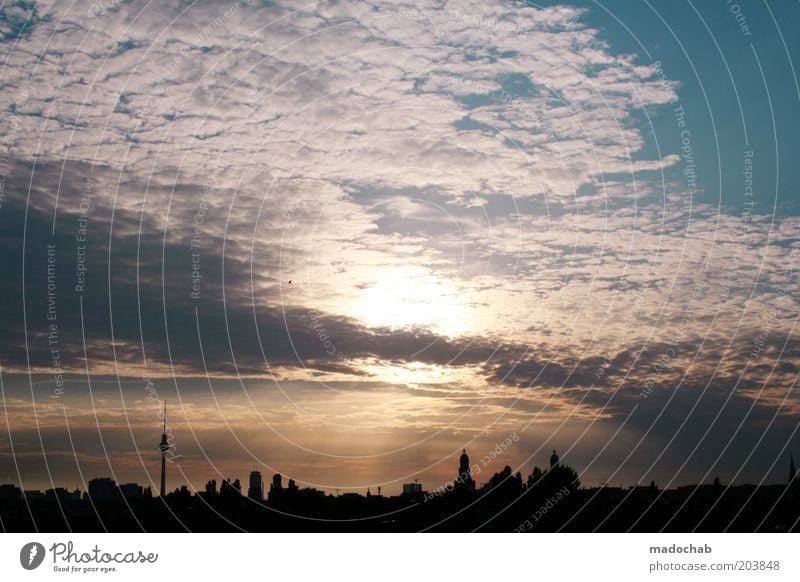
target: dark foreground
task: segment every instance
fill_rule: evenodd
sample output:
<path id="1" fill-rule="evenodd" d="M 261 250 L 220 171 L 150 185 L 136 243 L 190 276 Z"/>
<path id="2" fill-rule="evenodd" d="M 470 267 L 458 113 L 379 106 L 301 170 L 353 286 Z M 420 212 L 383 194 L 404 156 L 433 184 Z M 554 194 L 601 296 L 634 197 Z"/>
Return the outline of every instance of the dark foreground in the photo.
<path id="1" fill-rule="evenodd" d="M 162 498 L 151 494 L 118 490 L 102 499 L 60 489 L 33 499 L 6 495 L 0 499 L 0 525 L 5 532 L 139 532 L 199 531 L 204 532 L 252 531 L 259 532 L 412 532 L 417 531 L 554 532 L 660 532 L 774 532 L 797 531 L 800 518 L 800 489 L 799 484 L 762 486 L 742 485 L 727 487 L 719 483 L 660 490 L 654 485 L 627 489 L 610 487 L 579 489 L 572 470 L 565 467 L 548 471 L 534 482 L 523 483 L 520 475 L 510 475 L 510 469 L 496 475 L 479 490 L 456 483 L 452 489 L 434 494 L 418 491 L 394 497 L 350 493 L 334 496 L 312 489 L 300 489 L 292 481 L 284 488 L 278 475 L 263 502 L 243 494 L 237 482 L 209 483 L 204 492 L 193 494 L 184 487 Z"/>

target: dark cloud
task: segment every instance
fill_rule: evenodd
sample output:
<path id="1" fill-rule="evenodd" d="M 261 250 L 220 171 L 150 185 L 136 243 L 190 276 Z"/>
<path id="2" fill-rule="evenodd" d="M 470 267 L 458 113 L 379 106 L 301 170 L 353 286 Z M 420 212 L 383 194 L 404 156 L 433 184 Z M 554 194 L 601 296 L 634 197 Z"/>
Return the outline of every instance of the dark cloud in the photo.
<path id="1" fill-rule="evenodd" d="M 0 315 L 4 360 L 6 368 L 47 368 L 52 362 L 48 341 L 49 325 L 56 325 L 62 366 L 74 372 L 83 369 L 84 338 L 91 369 L 98 364 L 144 365 L 144 360 L 196 373 L 266 375 L 268 365 L 307 367 L 325 371 L 354 371 L 329 352 L 331 343 L 347 360 L 372 357 L 390 361 L 410 359 L 439 364 L 478 364 L 510 350 L 479 338 L 451 340 L 424 329 L 396 330 L 367 328 L 351 319 L 313 310 L 281 305 L 277 287 L 264 284 L 276 281 L 279 248 L 262 245 L 252 265 L 249 250 L 232 240 L 224 242 L 212 234 L 203 234 L 202 243 L 192 249 L 190 229 L 178 234 L 188 221 L 175 219 L 175 227 L 149 224 L 140 231 L 136 212 L 108 206 L 109 193 L 99 189 L 109 181 L 97 179 L 83 229 L 78 207 L 87 168 L 59 167 L 38 164 L 31 190 L 38 204 L 25 207 L 21 188 L 28 176 L 17 170 L 3 211 L 0 243 L 8 250 L 0 259 L 0 271 L 5 281 Z M 69 186 L 59 190 L 59 211 L 53 224 L 52 189 L 61 175 Z M 48 283 L 52 283 L 55 319 L 48 320 Z M 79 252 L 85 252 L 85 281 L 79 290 Z M 55 267 L 48 273 L 50 248 Z M 193 298 L 196 283 L 199 295 Z"/>

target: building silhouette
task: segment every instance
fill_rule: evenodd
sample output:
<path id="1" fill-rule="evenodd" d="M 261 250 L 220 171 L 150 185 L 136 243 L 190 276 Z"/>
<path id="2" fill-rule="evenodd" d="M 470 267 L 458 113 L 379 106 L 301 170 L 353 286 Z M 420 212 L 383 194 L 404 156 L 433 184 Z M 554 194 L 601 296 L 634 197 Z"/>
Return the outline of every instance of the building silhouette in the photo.
<path id="1" fill-rule="evenodd" d="M 412 483 L 407 483 L 402 485 L 402 493 L 405 495 L 417 495 L 422 493 L 422 484 L 417 482 Z"/>
<path id="2" fill-rule="evenodd" d="M 454 487 L 459 490 L 474 492 L 475 490 L 475 483 L 472 477 L 471 472 L 470 461 L 465 449 L 463 449 L 459 461 L 458 477 L 454 483 Z"/>
<path id="3" fill-rule="evenodd" d="M 248 497 L 253 500 L 259 502 L 263 501 L 263 485 L 262 476 L 260 472 L 256 470 L 252 470 L 249 477 Z"/>
<path id="4" fill-rule="evenodd" d="M 78 489 L 71 491 L 61 487 L 57 487 L 45 490 L 45 497 L 50 500 L 60 503 L 67 503 L 80 501 L 80 492 Z"/>
<path id="5" fill-rule="evenodd" d="M 4 484 L 0 486 L 0 504 L 9 504 L 18 503 L 22 498 L 22 490 L 14 484 Z"/>
<path id="6" fill-rule="evenodd" d="M 104 477 L 91 479 L 88 484 L 88 494 L 93 503 L 109 503 L 116 499 L 117 491 L 116 482 L 110 478 Z"/>
<path id="7" fill-rule="evenodd" d="M 136 501 L 142 499 L 144 492 L 143 487 L 135 483 L 126 483 L 119 486 L 120 492 L 125 499 L 131 501 Z"/>

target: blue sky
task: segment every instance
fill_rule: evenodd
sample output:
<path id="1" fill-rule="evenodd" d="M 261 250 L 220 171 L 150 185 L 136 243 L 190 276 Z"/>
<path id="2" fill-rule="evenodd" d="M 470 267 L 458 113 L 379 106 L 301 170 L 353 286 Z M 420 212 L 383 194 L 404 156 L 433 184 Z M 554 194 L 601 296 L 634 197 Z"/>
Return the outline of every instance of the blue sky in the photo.
<path id="1" fill-rule="evenodd" d="M 641 62 L 660 61 L 667 76 L 680 81 L 680 99 L 690 117 L 698 165 L 703 168 L 699 180 L 703 190 L 701 200 L 738 209 L 741 201 L 737 188 L 741 181 L 742 152 L 748 149 L 757 150 L 759 159 L 758 187 L 764 196 L 760 201 L 763 211 L 770 213 L 777 202 L 777 213 L 796 214 L 800 171 L 791 161 L 800 144 L 796 128 L 800 120 L 798 83 L 795 66 L 800 55 L 791 33 L 800 23 L 797 8 L 793 3 L 735 2 L 709 3 L 705 2 L 631 2 L 617 15 L 594 3 L 583 4 L 590 10 L 586 19 L 601 28 L 615 51 L 643 54 Z M 676 147 L 674 118 L 667 111 L 653 122 L 658 136 L 664 139 L 665 147 Z M 743 32 L 734 13 L 739 14 L 748 30 Z"/>

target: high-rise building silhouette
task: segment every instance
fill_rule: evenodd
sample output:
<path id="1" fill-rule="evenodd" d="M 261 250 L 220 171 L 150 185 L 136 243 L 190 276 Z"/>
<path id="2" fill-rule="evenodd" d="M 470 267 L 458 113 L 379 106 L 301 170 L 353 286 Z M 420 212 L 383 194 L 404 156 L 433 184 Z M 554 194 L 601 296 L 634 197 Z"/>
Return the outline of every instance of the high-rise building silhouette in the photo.
<path id="1" fill-rule="evenodd" d="M 165 474 L 166 462 L 166 453 L 170 448 L 166 431 L 166 424 L 167 420 L 166 411 L 166 400 L 164 401 L 163 424 L 163 429 L 162 438 L 159 447 L 161 454 L 161 469 L 160 490 L 160 494 L 163 499 L 166 493 L 166 478 Z"/>
<path id="2" fill-rule="evenodd" d="M 261 472 L 254 470 L 250 474 L 249 481 L 248 496 L 249 498 L 259 502 L 263 501 L 263 484 Z"/>
<path id="3" fill-rule="evenodd" d="M 796 474 L 796 470 L 793 455 L 790 455 L 790 461 L 789 478 L 789 482 L 791 483 L 795 480 Z"/>
<path id="4" fill-rule="evenodd" d="M 559 464 L 559 458 L 557 454 L 555 448 L 550 458 L 550 467 L 553 468 L 558 466 Z"/>
<path id="5" fill-rule="evenodd" d="M 417 482 L 412 483 L 402 484 L 402 491 L 403 495 L 417 495 L 422 493 L 422 484 Z"/>

